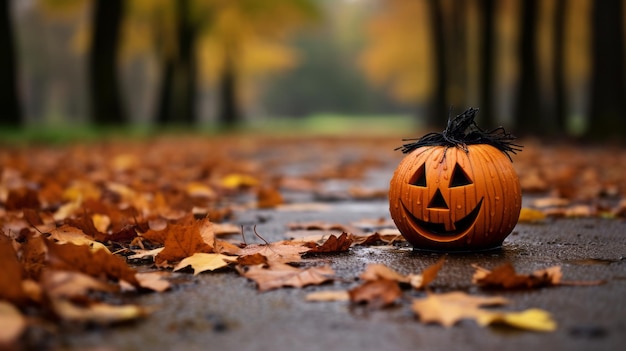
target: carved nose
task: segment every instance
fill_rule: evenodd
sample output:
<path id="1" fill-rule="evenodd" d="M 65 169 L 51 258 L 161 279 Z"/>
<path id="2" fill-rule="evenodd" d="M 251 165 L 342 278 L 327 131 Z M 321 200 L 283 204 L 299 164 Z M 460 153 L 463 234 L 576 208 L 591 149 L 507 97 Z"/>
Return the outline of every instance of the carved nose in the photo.
<path id="1" fill-rule="evenodd" d="M 449 209 L 448 205 L 447 204 L 439 189 L 437 189 L 436 192 L 430 202 L 428 206 L 429 209 Z"/>

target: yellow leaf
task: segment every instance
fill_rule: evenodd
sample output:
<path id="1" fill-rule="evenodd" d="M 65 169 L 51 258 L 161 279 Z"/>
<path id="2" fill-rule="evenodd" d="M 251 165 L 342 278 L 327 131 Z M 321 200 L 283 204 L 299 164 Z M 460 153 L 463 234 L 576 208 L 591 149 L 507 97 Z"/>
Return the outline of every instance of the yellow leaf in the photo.
<path id="1" fill-rule="evenodd" d="M 62 319 L 70 321 L 83 322 L 89 322 L 101 324 L 109 324 L 130 321 L 145 317 L 149 314 L 149 310 L 140 306 L 134 305 L 122 305 L 118 306 L 101 303 L 96 303 L 86 307 L 76 305 L 69 301 L 64 299 L 53 299 L 52 304 L 55 311 Z"/>
<path id="2" fill-rule="evenodd" d="M 250 187 L 254 186 L 258 184 L 258 180 L 250 175 L 242 174 L 229 174 L 221 179 L 221 184 L 224 188 L 235 189 L 245 187 Z"/>
<path id="3" fill-rule="evenodd" d="M 212 271 L 221 268 L 225 267 L 230 263 L 226 260 L 233 258 L 231 256 L 215 253 L 196 253 L 184 259 L 172 270 L 176 271 L 180 270 L 190 265 L 194 270 L 194 276 L 200 273 L 208 270 Z"/>
<path id="4" fill-rule="evenodd" d="M 94 214 L 93 216 L 92 214 L 92 219 L 94 226 L 98 231 L 102 233 L 106 233 L 108 228 L 111 224 L 111 220 L 109 216 L 102 214 Z"/>
<path id="5" fill-rule="evenodd" d="M 527 330 L 547 332 L 556 330 L 557 326 L 556 322 L 554 321 L 549 313 L 540 309 L 529 309 L 521 312 L 509 312 L 498 315 L 493 319 L 492 323 L 503 323 L 518 328 Z"/>
<path id="6" fill-rule="evenodd" d="M 518 221 L 521 223 L 527 222 L 528 223 L 532 223 L 544 221 L 546 219 L 546 215 L 542 211 L 534 209 L 528 208 L 522 208 L 520 212 L 520 213 Z"/>

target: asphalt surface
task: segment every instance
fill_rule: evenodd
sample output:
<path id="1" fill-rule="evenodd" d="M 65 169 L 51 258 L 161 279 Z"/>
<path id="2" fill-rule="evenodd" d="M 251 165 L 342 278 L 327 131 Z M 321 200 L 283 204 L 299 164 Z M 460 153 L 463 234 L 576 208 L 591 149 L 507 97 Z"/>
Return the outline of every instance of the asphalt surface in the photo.
<path id="1" fill-rule="evenodd" d="M 435 262 L 442 254 L 414 252 L 410 247 L 356 247 L 346 253 L 313 257 L 309 262 L 330 264 L 341 279 L 326 285 L 296 289 L 288 288 L 259 293 L 254 283 L 229 270 L 192 276 L 186 273 L 174 274 L 179 283 L 173 291 L 143 295 L 130 301 L 155 308 L 155 312 L 145 320 L 133 324 L 107 328 L 80 329 L 62 333 L 54 343 L 55 348 L 73 350 L 398 350 L 622 350 L 626 341 L 626 221 L 612 219 L 557 219 L 541 224 L 518 224 L 500 250 L 479 253 L 451 254 L 431 287 L 433 292 L 463 291 L 476 295 L 501 295 L 511 300 L 510 310 L 540 308 L 550 312 L 558 324 L 557 331 L 547 333 L 523 331 L 502 327 L 481 327 L 469 319 L 450 328 L 420 323 L 410 309 L 411 299 L 425 296 L 424 292 L 408 291 L 395 307 L 377 310 L 342 302 L 305 302 L 305 294 L 320 290 L 348 289 L 357 285 L 357 278 L 368 263 L 382 263 L 403 273 L 418 272 Z M 253 210 L 237 213 L 236 221 L 249 224 L 258 223 L 257 230 L 270 241 L 283 240 L 287 223 L 312 220 L 348 224 L 368 218 L 389 217 L 386 200 L 334 202 L 326 210 L 304 211 Z M 523 274 L 555 265 L 562 266 L 564 280 L 606 280 L 606 284 L 598 286 L 561 286 L 528 291 L 498 292 L 484 291 L 472 284 L 473 264 L 492 268 L 509 261 Z"/>

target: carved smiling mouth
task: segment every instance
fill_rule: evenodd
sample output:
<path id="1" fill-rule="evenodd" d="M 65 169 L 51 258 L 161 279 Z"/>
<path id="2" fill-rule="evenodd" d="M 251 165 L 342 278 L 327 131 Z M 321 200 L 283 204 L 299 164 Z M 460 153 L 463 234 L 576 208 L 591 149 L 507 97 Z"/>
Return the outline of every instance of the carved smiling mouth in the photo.
<path id="1" fill-rule="evenodd" d="M 445 230 L 445 223 L 434 223 L 421 220 L 414 216 L 406 207 L 403 202 L 402 205 L 405 211 L 417 227 L 425 232 L 428 232 L 439 236 L 450 237 L 458 235 L 468 230 L 475 222 L 482 206 L 483 198 L 481 199 L 474 209 L 467 215 L 454 223 L 455 230 Z"/>

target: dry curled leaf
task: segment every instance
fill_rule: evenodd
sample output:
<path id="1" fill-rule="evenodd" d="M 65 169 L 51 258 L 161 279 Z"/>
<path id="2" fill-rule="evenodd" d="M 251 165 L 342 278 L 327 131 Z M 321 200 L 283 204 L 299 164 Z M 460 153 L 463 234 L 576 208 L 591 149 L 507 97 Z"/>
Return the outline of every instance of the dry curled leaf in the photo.
<path id="1" fill-rule="evenodd" d="M 136 277 L 139 283 L 140 287 L 154 291 L 159 292 L 163 292 L 171 288 L 170 282 L 166 278 L 171 274 L 167 272 L 145 272 L 143 273 L 137 273 Z"/>
<path id="2" fill-rule="evenodd" d="M 367 304 L 372 307 L 375 308 L 387 307 L 393 304 L 403 295 L 397 281 L 386 279 L 378 279 L 376 280 L 367 281 L 355 288 L 348 291 L 351 302 L 359 304 Z"/>
<path id="3" fill-rule="evenodd" d="M 434 280 L 445 261 L 445 257 L 442 257 L 434 264 L 424 269 L 424 271 L 420 274 L 415 274 L 403 275 L 382 264 L 369 264 L 359 278 L 366 281 L 372 281 L 382 279 L 392 280 L 397 282 L 411 285 L 414 289 L 423 289 Z"/>
<path id="4" fill-rule="evenodd" d="M 293 263 L 301 261 L 301 255 L 306 252 L 310 251 L 310 248 L 300 245 L 291 245 L 287 243 L 270 243 L 266 244 L 258 244 L 248 245 L 239 251 L 239 255 L 243 257 L 256 254 L 260 254 L 267 257 L 268 261 L 284 263 Z"/>
<path id="5" fill-rule="evenodd" d="M 86 306 L 79 305 L 65 299 L 52 299 L 52 306 L 57 315 L 64 320 L 78 322 L 88 322 L 105 325 L 126 322 L 146 317 L 150 311 L 143 307 L 136 305 L 112 305 L 101 303 L 93 303 Z"/>
<path id="6" fill-rule="evenodd" d="M 543 270 L 536 271 L 531 274 L 517 274 L 511 263 L 505 263 L 491 271 L 475 265 L 472 266 L 476 269 L 473 278 L 473 282 L 478 285 L 485 288 L 516 289 L 529 289 L 547 286 L 559 285 L 562 275 L 560 266 L 556 266 Z"/>
<path id="7" fill-rule="evenodd" d="M 238 267 L 239 273 L 249 279 L 253 280 L 257 283 L 259 291 L 265 291 L 282 287 L 293 287 L 298 288 L 310 285 L 317 285 L 331 280 L 335 272 L 331 267 L 327 266 L 305 268 L 303 269 L 294 267 L 283 263 L 275 262 L 271 262 L 269 266 L 261 265 L 242 267 Z"/>

